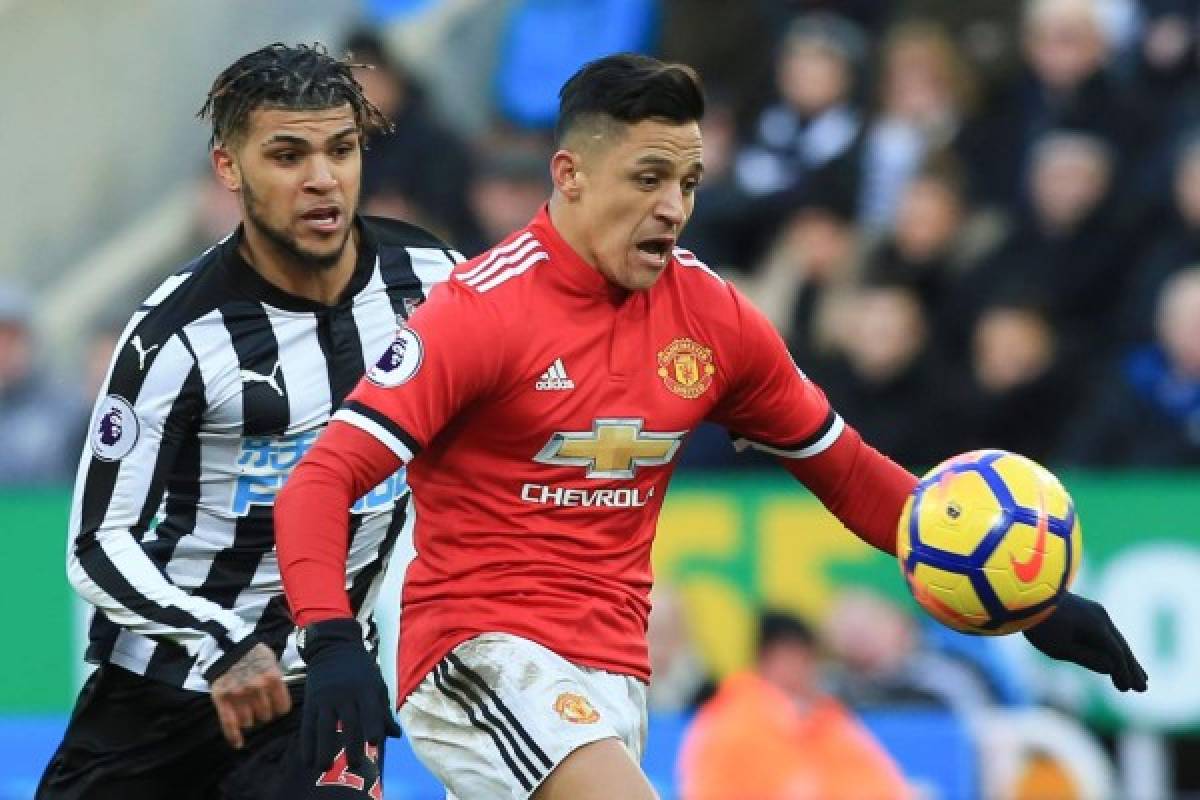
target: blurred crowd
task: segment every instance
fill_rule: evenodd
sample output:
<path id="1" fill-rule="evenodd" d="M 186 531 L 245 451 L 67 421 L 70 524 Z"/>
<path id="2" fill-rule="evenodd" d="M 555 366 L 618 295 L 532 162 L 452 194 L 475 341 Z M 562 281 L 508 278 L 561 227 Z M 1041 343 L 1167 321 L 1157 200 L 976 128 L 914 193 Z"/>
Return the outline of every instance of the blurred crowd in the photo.
<path id="1" fill-rule="evenodd" d="M 1200 0 L 854 0 L 759 0 L 733 4 L 710 0 L 518 0 L 504 4 L 503 25 L 483 14 L 479 23 L 497 27 L 494 60 L 455 52 L 462 69 L 485 70 L 486 125 L 462 125 L 411 64 L 385 20 L 330 43 L 366 65 L 359 79 L 397 131 L 370 144 L 364 162 L 363 211 L 407 219 L 435 230 L 470 257 L 528 221 L 548 195 L 548 160 L 557 86 L 583 59 L 614 50 L 640 50 L 697 66 L 708 88 L 709 109 L 704 123 L 706 174 L 683 244 L 747 293 L 774 321 L 802 369 L 825 388 L 835 407 L 877 447 L 912 468 L 928 466 L 955 452 L 977 447 L 1009 448 L 1054 466 L 1169 467 L 1200 465 L 1200 80 Z M 65 383 L 37 374 L 27 305 L 9 285 L 0 299 L 0 473 L 0 483 L 70 480 L 84 419 L 123 314 L 94 322 L 93 343 Z M 193 239 L 180 248 L 178 264 L 225 234 L 237 218 L 236 198 L 203 181 Z M 735 464 L 727 439 L 701 430 L 683 457 L 687 468 Z M 163 263 L 147 288 L 177 265 Z"/>
<path id="2" fill-rule="evenodd" d="M 744 797 L 802 800 L 905 800 L 922 797 L 978 797 L 1033 800 L 1119 796 L 1112 761 L 1102 741 L 1071 713 L 1038 704 L 1047 700 L 1022 668 L 1017 640 L 958 635 L 864 587 L 843 587 L 818 623 L 786 610 L 764 609 L 755 617 L 751 658 L 738 669 L 718 679 L 704 669 L 680 596 L 666 583 L 654 589 L 649 641 L 654 677 L 647 699 L 660 727 L 681 719 L 674 770 L 681 800 L 722 800 Z"/>

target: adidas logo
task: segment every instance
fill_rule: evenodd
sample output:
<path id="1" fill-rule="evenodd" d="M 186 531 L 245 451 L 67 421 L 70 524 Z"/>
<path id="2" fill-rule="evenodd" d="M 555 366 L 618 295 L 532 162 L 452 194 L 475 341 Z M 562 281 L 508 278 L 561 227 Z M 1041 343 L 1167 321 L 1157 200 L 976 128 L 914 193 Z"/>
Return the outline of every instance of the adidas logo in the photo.
<path id="1" fill-rule="evenodd" d="M 567 374 L 561 358 L 558 358 L 539 378 L 535 384 L 535 389 L 541 391 L 570 390 L 575 388 L 574 382 Z"/>

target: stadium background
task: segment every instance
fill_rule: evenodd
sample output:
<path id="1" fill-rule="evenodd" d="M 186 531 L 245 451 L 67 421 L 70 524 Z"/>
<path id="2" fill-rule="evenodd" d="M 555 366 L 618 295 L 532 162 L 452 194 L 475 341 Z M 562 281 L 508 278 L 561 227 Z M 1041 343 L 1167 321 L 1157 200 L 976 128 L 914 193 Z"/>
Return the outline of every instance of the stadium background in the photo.
<path id="1" fill-rule="evenodd" d="M 906 597 L 893 562 L 860 546 L 788 480 L 762 462 L 739 466 L 720 434 L 705 430 L 688 446 L 654 554 L 665 614 L 653 633 L 664 689 L 656 699 L 647 767 L 667 798 L 673 784 L 673 749 L 689 713 L 682 699 L 707 676 L 718 677 L 748 663 L 755 611 L 764 606 L 792 609 L 831 631 L 844 599 L 872 597 L 905 632 L 894 679 L 937 684 L 966 668 L 990 689 L 970 698 L 928 690 L 921 704 L 883 705 L 862 712 L 927 798 L 1032 796 L 1035 786 L 1055 786 L 1050 797 L 1158 798 L 1200 796 L 1200 371 L 1156 394 L 1163 359 L 1186 378 L 1187 348 L 1165 334 L 1161 306 L 1200 342 L 1192 266 L 1200 263 L 1200 200 L 1187 197 L 1195 172 L 1200 4 L 1188 0 L 112 0 L 102 6 L 61 0 L 0 0 L 0 600 L 14 619 L 0 660 L 0 799 L 30 796 L 84 671 L 80 659 L 83 609 L 74 601 L 62 571 L 69 478 L 114 330 L 165 272 L 227 231 L 237 212 L 206 176 L 205 129 L 192 118 L 215 71 L 251 48 L 272 41 L 352 42 L 401 83 L 368 87 L 396 99 L 397 143 L 370 151 L 365 188 L 370 208 L 424 222 L 471 254 L 525 221 L 546 191 L 545 130 L 552 123 L 553 91 L 582 60 L 622 48 L 696 64 L 711 90 L 707 185 L 684 243 L 752 295 L 773 316 L 803 366 L 824 385 L 843 414 L 884 450 L 919 469 L 948 454 L 980 444 L 1007 447 L 1046 461 L 1074 493 L 1084 523 L 1085 558 L 1079 589 L 1111 610 L 1151 675 L 1151 691 L 1130 697 L 1078 669 L 1045 663 L 1019 637 L 980 642 L 928 626 Z M 437 796 L 414 763 L 401 752 L 389 764 L 389 797 Z M 856 668 L 853 659 L 829 646 L 832 683 Z M 784 92 L 783 63 L 812 91 Z"/>

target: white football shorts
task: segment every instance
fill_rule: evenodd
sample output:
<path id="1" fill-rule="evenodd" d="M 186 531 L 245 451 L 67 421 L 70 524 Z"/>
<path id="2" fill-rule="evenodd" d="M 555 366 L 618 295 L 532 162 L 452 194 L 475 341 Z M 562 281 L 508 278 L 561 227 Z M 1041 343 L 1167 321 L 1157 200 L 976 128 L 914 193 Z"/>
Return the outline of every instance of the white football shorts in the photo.
<path id="1" fill-rule="evenodd" d="M 553 769 L 575 749 L 600 739 L 617 738 L 625 745 L 636 763 L 640 763 L 647 730 L 646 685 L 636 678 L 575 665 L 535 642 L 505 633 L 487 633 L 464 642 L 442 659 L 401 706 L 398 715 L 415 754 L 446 787 L 448 800 L 477 800 L 481 798 L 527 799 Z"/>

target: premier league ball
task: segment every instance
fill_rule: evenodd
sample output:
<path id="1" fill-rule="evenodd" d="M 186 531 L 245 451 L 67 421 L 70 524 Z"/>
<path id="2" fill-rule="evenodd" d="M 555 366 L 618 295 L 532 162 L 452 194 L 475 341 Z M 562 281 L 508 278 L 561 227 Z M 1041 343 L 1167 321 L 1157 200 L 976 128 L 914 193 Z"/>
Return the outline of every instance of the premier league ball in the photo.
<path id="1" fill-rule="evenodd" d="M 906 582 L 919 604 L 940 622 L 966 633 L 998 635 L 1029 628 L 1049 615 L 1075 575 L 1082 555 L 1081 526 L 1071 497 L 1053 474 L 1028 458 L 1001 450 L 978 450 L 959 455 L 940 464 L 922 478 L 905 505 L 899 522 L 897 556 Z"/>

